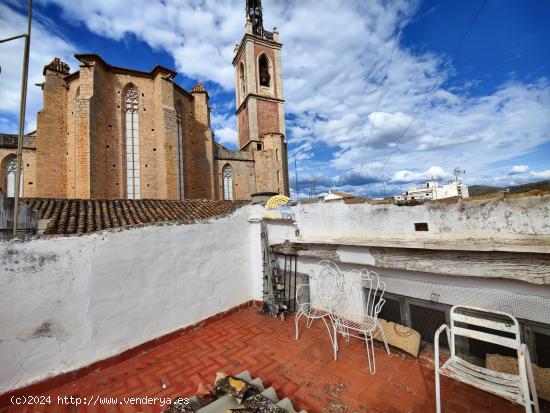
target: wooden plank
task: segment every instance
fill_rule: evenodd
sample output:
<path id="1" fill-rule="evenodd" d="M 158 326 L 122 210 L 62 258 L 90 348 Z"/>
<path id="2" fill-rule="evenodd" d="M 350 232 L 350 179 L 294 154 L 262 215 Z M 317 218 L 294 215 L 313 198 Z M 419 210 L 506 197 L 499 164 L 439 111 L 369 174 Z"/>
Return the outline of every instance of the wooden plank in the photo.
<path id="1" fill-rule="evenodd" d="M 516 349 L 520 346 L 519 340 L 516 340 L 492 334 L 474 330 L 467 329 L 455 326 L 451 330 L 451 334 L 459 335 L 465 337 L 479 340 L 507 347 L 514 349 Z"/>
<path id="2" fill-rule="evenodd" d="M 519 335 L 519 327 L 517 326 L 510 320 L 510 323 L 506 323 L 487 319 L 469 316 L 463 314 L 451 313 L 451 317 L 452 321 L 465 323 L 482 327 L 495 330 L 507 332 Z"/>
<path id="3" fill-rule="evenodd" d="M 442 370 L 442 373 L 459 381 L 500 396 L 510 400 L 516 401 L 520 399 L 520 395 L 519 388 L 514 388 L 506 387 L 494 384 L 480 378 L 467 374 L 457 368 L 452 363 L 446 364 Z"/>
<path id="4" fill-rule="evenodd" d="M 370 247 L 358 247 L 358 251 L 371 256 L 375 267 L 432 273 L 445 275 L 490 278 L 497 278 L 517 280 L 535 284 L 550 285 L 550 254 L 513 252 L 470 251 L 433 250 L 408 248 Z M 346 262 L 352 264 L 353 262 L 341 260 L 337 250 L 344 245 L 315 243 L 294 243 L 288 241 L 284 243 L 272 246 L 273 250 L 280 253 L 295 254 L 299 256 L 331 260 L 338 263 Z"/>
<path id="5" fill-rule="evenodd" d="M 535 284 L 543 284 L 550 285 L 550 255 L 546 254 L 490 252 L 460 251 L 451 251 L 445 250 L 439 251 L 415 249 L 383 248 L 371 248 L 370 252 L 375 259 L 375 263 L 377 267 L 409 270 L 440 274 L 489 278 L 503 278 L 524 281 Z"/>
<path id="6" fill-rule="evenodd" d="M 504 377 L 510 381 L 519 380 L 518 375 L 494 371 L 483 367 L 478 366 L 460 358 L 455 356 L 453 360 L 456 364 L 462 365 L 470 369 L 481 373 L 489 376 L 498 377 Z"/>
<path id="7" fill-rule="evenodd" d="M 500 385 L 514 389 L 517 389 L 519 384 L 519 376 L 508 377 L 511 376 L 504 373 L 494 372 L 490 372 L 494 374 L 489 374 L 490 371 L 488 369 L 478 368 L 477 369 L 471 368 L 475 365 L 466 362 L 462 363 L 463 359 L 455 358 L 451 364 L 455 367 L 457 371 L 459 370 L 466 374 L 485 380 L 496 385 Z"/>

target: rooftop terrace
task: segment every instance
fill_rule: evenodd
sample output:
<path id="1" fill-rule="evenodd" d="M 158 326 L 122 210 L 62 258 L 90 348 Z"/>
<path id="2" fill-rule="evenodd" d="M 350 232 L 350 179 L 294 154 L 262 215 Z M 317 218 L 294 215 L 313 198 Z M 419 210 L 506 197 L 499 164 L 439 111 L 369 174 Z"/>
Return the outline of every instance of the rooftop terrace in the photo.
<path id="1" fill-rule="evenodd" d="M 167 407 L 159 405 L 57 406 L 57 396 L 100 397 L 185 397 L 195 395 L 199 384 L 213 384 L 218 371 L 233 375 L 246 371 L 277 391 L 279 398 L 290 398 L 295 408 L 315 412 L 435 412 L 433 355 L 430 348 L 436 328 L 447 322 L 450 308 L 457 303 L 511 313 L 519 320 L 522 337 L 534 362 L 545 375 L 550 371 L 550 341 L 549 214 L 550 195 L 525 198 L 481 201 L 444 205 L 420 205 L 408 208 L 386 205 L 330 203 L 292 206 L 292 219 L 265 219 L 263 206 L 221 201 L 125 201 L 23 200 L 22 206 L 36 210 L 39 218 L 49 223 L 47 235 L 0 243 L 0 411 L 109 411 L 160 412 Z M 269 273 L 279 289 L 276 275 L 284 274 L 284 297 L 294 297 L 296 284 L 306 281 L 308 273 L 319 271 L 319 259 L 331 259 L 347 277 L 363 267 L 376 270 L 387 286 L 381 317 L 417 331 L 423 347 L 417 359 L 394 348 L 389 356 L 376 345 L 376 375 L 369 374 L 367 354 L 363 341 L 340 342 L 339 361 L 333 361 L 331 343 L 320 321 L 295 340 L 292 312 L 285 321 L 260 314 L 247 303 L 269 302 Z M 476 389 L 442 377 L 443 412 L 521 412 L 521 408 Z M 10 395 L 51 395 L 51 405 L 13 406 Z M 496 351 L 465 342 L 461 351 L 481 362 Z M 542 376 L 540 398 L 549 400 L 546 376 Z M 419 223 L 427 230 L 416 230 Z"/>
<path id="2" fill-rule="evenodd" d="M 341 348 L 338 361 L 333 361 L 331 345 L 321 322 L 314 323 L 310 330 L 305 330 L 298 341 L 294 340 L 293 317 L 284 321 L 259 314 L 253 306 L 236 311 L 203 326 L 184 331 L 169 340 L 145 350 L 141 354 L 57 387 L 41 391 L 41 395 L 51 395 L 54 400 L 59 396 L 98 397 L 157 397 L 170 398 L 192 396 L 200 383 L 212 384 L 217 372 L 222 371 L 228 374 L 235 374 L 248 369 L 254 377 L 260 377 L 266 386 L 273 386 L 280 397 L 290 397 L 296 409 L 305 409 L 311 412 L 435 412 L 433 354 L 425 349 L 417 360 L 393 348 L 389 357 L 380 345 L 376 345 L 377 375 L 369 374 L 367 356 L 363 343 L 358 340 L 340 341 Z M 442 384 L 443 412 L 489 412 L 493 413 L 522 412 L 521 408 L 497 397 L 463 384 L 444 378 Z M 159 412 L 167 407 L 158 404 L 141 406 L 79 406 L 78 412 L 122 411 Z M 1 412 L 39 412 L 78 411 L 52 402 L 51 406 L 10 407 Z"/>

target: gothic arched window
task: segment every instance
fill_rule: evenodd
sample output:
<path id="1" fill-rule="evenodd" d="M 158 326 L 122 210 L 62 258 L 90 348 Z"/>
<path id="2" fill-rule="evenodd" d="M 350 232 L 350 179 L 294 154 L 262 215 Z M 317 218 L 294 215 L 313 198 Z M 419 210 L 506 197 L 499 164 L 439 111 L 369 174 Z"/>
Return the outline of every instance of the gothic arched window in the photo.
<path id="1" fill-rule="evenodd" d="M 9 158 L 5 164 L 5 169 L 4 174 L 5 172 L 6 186 L 6 193 L 7 197 L 15 197 L 15 188 L 16 166 L 16 158 L 17 157 L 13 156 Z M 23 170 L 21 170 L 20 189 L 20 195 L 22 195 L 23 181 Z"/>
<path id="2" fill-rule="evenodd" d="M 268 58 L 266 54 L 262 53 L 259 58 L 258 62 L 258 66 L 259 80 L 260 86 L 270 87 L 271 83 L 271 76 L 270 63 Z"/>
<path id="3" fill-rule="evenodd" d="M 245 95 L 246 91 L 246 82 L 245 75 L 244 64 L 242 61 L 239 66 L 239 76 L 241 92 L 241 99 L 243 99 Z"/>
<path id="4" fill-rule="evenodd" d="M 125 124 L 126 146 L 127 170 L 127 197 L 130 199 L 140 199 L 141 195 L 140 186 L 140 173 L 139 150 L 139 132 L 138 93 L 134 87 L 130 85 L 125 94 Z"/>
<path id="5" fill-rule="evenodd" d="M 183 111 L 180 104 L 176 109 L 177 127 L 177 161 L 178 183 L 179 199 L 182 200 L 184 199 L 184 165 L 183 142 L 183 117 L 182 115 Z"/>
<path id="6" fill-rule="evenodd" d="M 223 178 L 223 182 L 224 200 L 233 200 L 233 168 L 229 165 L 225 165 L 222 171 Z"/>

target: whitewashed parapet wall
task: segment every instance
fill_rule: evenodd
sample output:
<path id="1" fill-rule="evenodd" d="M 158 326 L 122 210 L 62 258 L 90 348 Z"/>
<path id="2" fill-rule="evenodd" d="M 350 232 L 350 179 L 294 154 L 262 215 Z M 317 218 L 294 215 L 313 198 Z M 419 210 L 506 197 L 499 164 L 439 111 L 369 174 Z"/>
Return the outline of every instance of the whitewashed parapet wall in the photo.
<path id="1" fill-rule="evenodd" d="M 249 223 L 248 218 L 255 207 L 246 206 L 226 217 L 199 224 L 154 226 L 82 236 L 38 239 L 27 242 L 0 242 L 0 394 L 38 380 L 83 367 L 251 300 L 255 297 L 253 275 L 258 267 L 259 235 L 257 226 Z"/>
<path id="2" fill-rule="evenodd" d="M 451 204 L 435 204 L 427 203 L 416 206 L 409 206 L 327 203 L 303 204 L 294 207 L 302 239 L 315 239 L 320 237 L 357 238 L 377 237 L 382 238 L 394 238 L 404 240 L 430 240 L 436 237 L 443 241 L 450 240 L 489 240 L 494 238 L 495 242 L 513 240 L 536 243 L 546 241 L 545 247 L 549 247 L 550 227 L 550 195 L 509 199 L 494 199 L 482 201 L 461 201 Z M 427 232 L 415 231 L 414 223 L 427 223 L 429 228 Z"/>
<path id="3" fill-rule="evenodd" d="M 295 223 L 270 221 L 268 227 L 270 245 L 276 245 L 276 251 L 293 253 L 299 255 L 298 272 L 305 273 L 317 270 L 316 262 L 325 258 L 333 260 L 346 272 L 363 267 L 374 269 L 385 279 L 389 291 L 395 294 L 452 305 L 459 304 L 475 305 L 511 312 L 518 317 L 549 324 L 550 300 L 550 196 L 532 196 L 517 199 L 472 201 L 449 204 L 428 204 L 409 206 L 330 203 L 302 204 L 292 208 L 296 216 Z M 426 223 L 429 231 L 415 231 L 415 223 Z"/>
<path id="4" fill-rule="evenodd" d="M 459 202 L 454 204 L 425 204 L 411 207 L 388 205 L 318 203 L 299 205 L 294 208 L 296 220 L 292 225 L 272 224 L 269 228 L 271 244 L 279 244 L 289 240 L 300 255 L 332 259 L 336 261 L 372 265 L 377 267 L 430 272 L 447 275 L 514 279 L 536 284 L 550 284 L 550 196 L 533 196 L 518 199 Z M 428 231 L 417 231 L 414 224 L 422 224 Z"/>

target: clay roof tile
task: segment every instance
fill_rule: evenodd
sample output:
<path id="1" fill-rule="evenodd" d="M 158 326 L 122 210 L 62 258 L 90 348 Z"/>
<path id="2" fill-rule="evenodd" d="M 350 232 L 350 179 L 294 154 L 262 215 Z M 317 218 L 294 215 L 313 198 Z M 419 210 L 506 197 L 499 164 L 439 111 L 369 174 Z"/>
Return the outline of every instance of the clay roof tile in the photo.
<path id="1" fill-rule="evenodd" d="M 184 223 L 226 215 L 247 203 L 246 201 L 196 200 L 186 200 L 182 201 L 170 200 L 83 200 L 35 198 L 26 198 L 28 207 L 37 211 L 39 219 L 49 219 L 46 229 L 44 234 L 83 234 L 110 228 L 115 228 L 141 224 L 153 224 L 159 222 L 166 222 L 175 221 Z"/>

